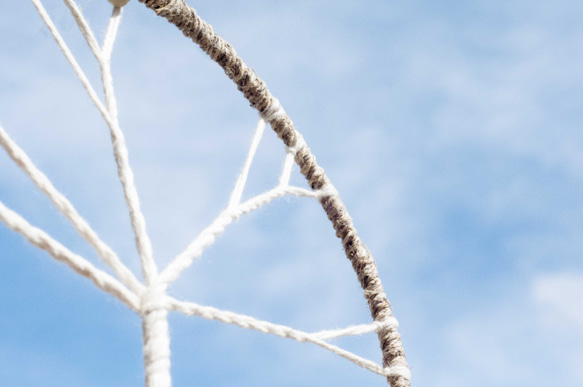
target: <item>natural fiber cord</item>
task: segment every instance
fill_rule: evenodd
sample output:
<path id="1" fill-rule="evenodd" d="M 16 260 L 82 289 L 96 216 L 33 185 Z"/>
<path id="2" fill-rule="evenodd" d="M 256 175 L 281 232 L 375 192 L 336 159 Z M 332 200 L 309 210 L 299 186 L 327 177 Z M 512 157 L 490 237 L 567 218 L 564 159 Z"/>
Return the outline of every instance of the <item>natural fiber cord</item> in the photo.
<path id="1" fill-rule="evenodd" d="M 387 299 L 377 272 L 376 264 L 371 254 L 361 241 L 346 208 L 333 188 L 324 171 L 317 163 L 315 157 L 303 141 L 298 142 L 299 135 L 291 120 L 283 110 L 278 102 L 271 94 L 262 80 L 243 61 L 237 54 L 232 46 L 213 31 L 212 27 L 199 17 L 194 9 L 182 0 L 138 0 L 174 25 L 186 36 L 190 38 L 219 65 L 223 68 L 227 76 L 234 81 L 247 100 L 263 117 L 288 147 L 297 147 L 295 152 L 295 161 L 313 189 L 330 192 L 320 198 L 320 202 L 343 244 L 346 255 L 350 260 L 364 291 L 373 319 L 381 323 L 392 315 L 391 305 Z M 400 336 L 394 327 L 388 327 L 378 332 L 383 354 L 383 365 L 388 366 L 408 367 Z M 402 376 L 389 376 L 388 380 L 392 387 L 409 387 L 409 380 Z"/>
<path id="2" fill-rule="evenodd" d="M 109 0 L 114 6 L 103 44 L 99 44 L 75 0 L 64 0 L 99 65 L 104 102 L 100 98 L 43 6 L 41 0 L 31 0 L 37 11 L 109 128 L 118 177 L 122 185 L 137 248 L 141 259 L 143 284 L 124 264 L 115 252 L 102 240 L 70 202 L 0 126 L 0 145 L 15 163 L 52 202 L 116 275 L 110 275 L 73 252 L 0 202 L 0 221 L 57 260 L 64 263 L 77 273 L 89 279 L 101 290 L 118 299 L 139 315 L 142 321 L 145 387 L 171 387 L 171 358 L 168 314 L 174 311 L 302 342 L 310 342 L 336 354 L 365 369 L 385 377 L 392 387 L 409 387 L 411 375 L 406 362 L 396 319 L 384 292 L 373 257 L 360 239 L 349 215 L 336 190 L 286 113 L 254 71 L 247 67 L 229 44 L 214 33 L 212 27 L 199 18 L 195 11 L 182 0 L 139 0 L 164 17 L 200 46 L 225 72 L 261 116 L 246 159 L 226 207 L 181 253 L 164 268 L 158 270 L 142 212 L 123 132 L 120 126 L 111 70 L 111 57 L 126 0 Z M 346 255 L 350 260 L 364 291 L 374 322 L 335 330 L 309 333 L 229 311 L 174 299 L 167 294 L 167 288 L 187 268 L 238 218 L 287 195 L 317 199 L 325 211 L 343 245 Z M 268 122 L 284 143 L 287 152 L 278 184 L 269 190 L 245 201 L 241 201 L 253 159 Z M 364 334 L 377 331 L 383 354 L 382 365 L 349 352 L 326 341 L 337 337 Z M 312 190 L 291 186 L 290 179 L 294 160 L 307 180 Z"/>

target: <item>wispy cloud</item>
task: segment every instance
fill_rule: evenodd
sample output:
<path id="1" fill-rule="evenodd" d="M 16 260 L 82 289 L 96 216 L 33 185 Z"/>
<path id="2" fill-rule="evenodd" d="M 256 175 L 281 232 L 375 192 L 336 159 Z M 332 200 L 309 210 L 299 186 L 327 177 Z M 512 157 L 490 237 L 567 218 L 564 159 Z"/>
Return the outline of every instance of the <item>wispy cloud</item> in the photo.
<path id="1" fill-rule="evenodd" d="M 338 188 L 364 240 L 377 259 L 382 278 L 399 320 L 416 384 L 458 386 L 581 384 L 581 284 L 583 141 L 580 110 L 583 84 L 579 2 L 474 2 L 450 7 L 430 2 L 274 2 L 254 1 L 238 4 L 220 1 L 193 5 L 268 83 L 285 107 Z M 113 59 L 120 114 L 157 259 L 163 264 L 180 252 L 226 204 L 258 117 L 219 68 L 181 34 L 137 2 L 128 3 Z M 235 223 L 170 289 L 175 295 L 308 330 L 366 322 L 369 316 L 357 281 L 321 208 L 311 199 L 282 199 Z M 110 148 L 108 131 L 28 3 L 12 2 L 0 17 L 0 121 L 8 131 L 136 273 L 138 262 Z M 385 385 L 384 381 L 321 351 L 208 322 L 173 316 L 174 375 L 177 385 L 218 379 L 226 385 Z M 22 331 L 18 315 L 37 320 L 34 310 L 51 301 L 53 318 L 83 324 L 75 309 L 58 302 L 79 285 L 85 298 L 92 294 L 81 280 L 62 280 L 68 273 L 0 226 L 1 283 L 11 298 L 0 298 L 0 322 L 8 334 Z M 0 155 L 0 198 L 72 248 L 98 262 L 94 254 L 4 155 Z M 140 380 L 140 325 L 105 300 L 82 313 L 97 324 L 108 323 L 103 341 L 127 346 L 134 363 L 110 364 L 121 380 Z M 0 342 L 0 356 L 12 365 L 2 372 L 15 376 L 26 359 L 65 374 L 92 367 L 84 356 L 72 370 L 55 364 L 29 342 L 35 337 L 23 333 L 20 341 Z M 245 195 L 261 192 L 275 183 L 285 153 L 275 134 L 266 132 Z M 97 67 L 62 4 L 46 4 L 94 84 L 98 84 Z M 80 2 L 100 37 L 110 9 L 106 2 L 89 0 Z M 381 358 L 374 335 L 340 342 L 373 360 Z M 46 297 L 37 304 L 27 285 L 46 280 Z M 79 337 L 97 356 L 112 357 L 111 350 Z M 53 349 L 64 359 L 73 359 L 74 351 L 65 346 Z M 5 355 L 19 346 L 31 349 L 19 358 Z M 69 328 L 51 332 L 55 342 L 65 339 Z M 123 339 L 130 324 L 135 324 L 135 337 Z M 132 367 L 135 379 L 123 379 L 126 367 Z M 305 184 L 296 170 L 292 181 Z M 62 283 L 52 294 L 51 285 Z"/>

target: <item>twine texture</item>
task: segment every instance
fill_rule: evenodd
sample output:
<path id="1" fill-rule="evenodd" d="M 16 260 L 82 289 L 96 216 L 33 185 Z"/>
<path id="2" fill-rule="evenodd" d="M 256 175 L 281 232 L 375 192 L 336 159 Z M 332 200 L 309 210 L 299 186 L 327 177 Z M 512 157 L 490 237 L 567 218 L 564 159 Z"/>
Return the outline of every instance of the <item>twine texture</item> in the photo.
<path id="1" fill-rule="evenodd" d="M 266 121 L 270 123 L 272 128 L 287 147 L 293 149 L 295 161 L 312 189 L 317 191 L 321 190 L 328 193 L 320 197 L 320 202 L 343 245 L 346 255 L 351 262 L 363 289 L 373 319 L 381 323 L 392 316 L 392 308 L 384 292 L 373 257 L 359 237 L 353 222 L 340 198 L 321 167 L 317 164 L 316 159 L 295 128 L 292 121 L 284 111 L 276 98 L 272 96 L 265 84 L 252 69 L 245 65 L 232 46 L 214 32 L 212 27 L 199 17 L 194 9 L 182 0 L 139 0 L 141 2 L 174 25 L 186 36 L 193 40 L 214 61 L 222 67 L 226 74 L 237 86 L 244 96 Z M 407 365 L 400 335 L 394 326 L 388 326 L 378 332 L 385 367 L 401 367 L 406 369 Z M 411 384 L 405 374 L 387 376 L 388 382 L 393 387 L 406 387 Z"/>
<path id="2" fill-rule="evenodd" d="M 365 369 L 385 377 L 392 387 L 409 387 L 411 377 L 398 331 L 398 323 L 384 292 L 373 257 L 359 237 L 352 220 L 334 187 L 277 99 L 273 97 L 262 80 L 245 64 L 228 43 L 214 33 L 212 27 L 205 22 L 182 0 L 139 0 L 164 17 L 200 46 L 225 72 L 261 116 L 246 159 L 226 207 L 183 251 L 162 270 L 158 270 L 142 212 L 124 135 L 119 123 L 111 66 L 111 57 L 126 0 L 109 0 L 114 6 L 103 44 L 99 44 L 75 0 L 64 0 L 99 66 L 104 101 L 101 100 L 45 9 L 41 0 L 30 0 L 109 128 L 113 152 L 142 266 L 143 283 L 97 234 L 69 201 L 0 126 L 0 145 L 14 162 L 50 200 L 81 236 L 92 246 L 104 263 L 110 267 L 115 275 L 111 275 L 90 263 L 87 259 L 76 254 L 0 202 L 0 222 L 80 275 L 87 278 L 99 289 L 118 299 L 142 319 L 145 387 L 172 387 L 168 312 L 176 312 L 221 322 L 300 342 L 309 342 L 334 353 Z M 168 287 L 186 269 L 238 218 L 287 195 L 316 199 L 320 202 L 341 241 L 361 285 L 374 322 L 340 329 L 310 333 L 233 312 L 174 299 L 167 294 Z M 249 172 L 267 123 L 285 144 L 287 152 L 278 184 L 269 190 L 244 201 L 242 199 Z M 379 338 L 383 355 L 382 365 L 347 351 L 326 341 L 338 337 L 363 334 L 375 331 Z M 289 185 L 294 160 L 307 180 L 312 190 Z"/>

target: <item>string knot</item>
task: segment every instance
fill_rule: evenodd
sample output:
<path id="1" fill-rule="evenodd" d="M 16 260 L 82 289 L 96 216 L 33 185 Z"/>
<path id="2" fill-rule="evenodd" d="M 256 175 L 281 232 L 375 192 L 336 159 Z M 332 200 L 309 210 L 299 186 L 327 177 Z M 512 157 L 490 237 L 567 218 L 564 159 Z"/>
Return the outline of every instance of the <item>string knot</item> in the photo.
<path id="1" fill-rule="evenodd" d="M 266 107 L 264 111 L 260 112 L 260 115 L 265 122 L 270 123 L 274 120 L 278 118 L 283 118 L 288 117 L 286 113 L 278 99 L 273 97 L 270 104 Z"/>
<path id="2" fill-rule="evenodd" d="M 406 366 L 402 366 L 398 365 L 400 366 L 393 366 L 385 368 L 385 375 L 388 377 L 400 377 L 409 381 L 411 380 L 411 373 L 410 369 Z"/>
<path id="3" fill-rule="evenodd" d="M 142 295 L 141 300 L 141 304 L 140 313 L 143 319 L 149 314 L 158 310 L 168 310 L 168 305 L 166 291 L 167 284 L 153 283 L 149 286 L 148 286 Z"/>

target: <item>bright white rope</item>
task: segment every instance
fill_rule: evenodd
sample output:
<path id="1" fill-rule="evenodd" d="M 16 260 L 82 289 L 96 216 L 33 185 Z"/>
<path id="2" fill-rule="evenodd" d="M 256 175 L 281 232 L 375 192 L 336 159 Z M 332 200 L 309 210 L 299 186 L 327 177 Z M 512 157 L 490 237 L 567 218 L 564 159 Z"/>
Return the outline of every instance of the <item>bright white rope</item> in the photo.
<path id="1" fill-rule="evenodd" d="M 74 227 L 83 238 L 92 245 L 102 260 L 111 267 L 123 283 L 131 289 L 137 294 L 142 294 L 144 287 L 135 277 L 131 271 L 121 262 L 119 258 L 108 245 L 104 243 L 90 226 L 79 214 L 67 198 L 56 189 L 51 182 L 34 164 L 23 150 L 12 140 L 0 125 L 0 144 L 5 150 L 9 156 L 30 178 L 34 183 L 54 204 L 59 211 L 71 222 Z"/>
<path id="2" fill-rule="evenodd" d="M 123 8 L 119 7 L 114 7 L 112 11 L 112 15 L 109 22 L 103 44 L 102 51 L 102 60 L 106 63 L 110 65 L 111 57 L 118 30 L 120 25 Z"/>
<path id="3" fill-rule="evenodd" d="M 170 369 L 171 365 L 170 352 L 170 339 L 167 315 L 169 310 L 166 299 L 166 285 L 155 282 L 149 285 L 147 290 L 142 299 L 142 307 L 140 313 L 142 318 L 143 334 L 143 348 L 145 377 L 146 387 L 171 387 L 172 383 Z"/>
<path id="4" fill-rule="evenodd" d="M 224 311 L 214 307 L 200 305 L 195 303 L 179 301 L 171 297 L 167 297 L 161 301 L 164 305 L 169 305 L 171 309 L 176 310 L 188 315 L 196 315 L 209 320 L 214 320 L 226 322 L 240 326 L 245 324 L 244 328 L 257 330 L 265 333 L 282 332 L 281 329 L 285 328 L 286 333 L 291 330 L 300 334 L 307 335 L 322 340 L 328 340 L 341 337 L 360 335 L 372 332 L 377 332 L 383 328 L 388 327 L 398 328 L 399 324 L 396 318 L 392 316 L 383 323 L 377 321 L 367 324 L 363 324 L 355 325 L 340 329 L 319 331 L 314 333 L 308 333 L 293 329 L 293 328 L 264 321 L 245 315 L 229 311 Z M 248 325 L 251 320 L 252 325 Z"/>
<path id="5" fill-rule="evenodd" d="M 90 49 L 94 55 L 97 60 L 99 61 L 101 57 L 101 49 L 98 42 L 93 33 L 88 23 L 83 16 L 81 10 L 73 0 L 64 0 L 64 2 L 69 9 L 76 22 Z"/>
<path id="6" fill-rule="evenodd" d="M 83 71 L 80 67 L 43 6 L 40 0 L 31 0 L 43 20 L 88 93 L 91 99 L 101 113 L 110 129 L 114 150 L 114 154 L 118 169 L 118 174 L 123 187 L 126 200 L 130 213 L 131 222 L 136 239 L 136 243 L 142 262 L 143 273 L 147 284 L 157 272 L 153 257 L 151 243 L 146 231 L 145 220 L 140 208 L 139 198 L 134 183 L 134 176 L 129 164 L 128 152 L 123 133 L 119 127 L 117 116 L 112 116 L 112 112 L 116 114 L 115 102 L 109 57 L 104 58 L 100 51 L 92 47 L 94 38 L 89 26 L 76 6 L 69 7 L 87 41 L 98 61 L 100 66 L 106 99 L 107 109 L 102 104 Z M 120 10 L 116 7 L 113 12 L 105 41 L 110 54 L 117 31 L 121 14 Z"/>
<path id="7" fill-rule="evenodd" d="M 374 362 L 363 358 L 336 346 L 326 342 L 319 336 L 325 336 L 330 333 L 325 331 L 313 334 L 296 330 L 286 326 L 275 324 L 260 320 L 247 316 L 227 311 L 222 311 L 214 307 L 204 306 L 189 302 L 184 302 L 169 298 L 168 301 L 172 310 L 176 310 L 188 315 L 196 315 L 211 320 L 216 320 L 224 323 L 236 325 L 246 329 L 252 329 L 263 333 L 270 334 L 284 338 L 289 338 L 299 342 L 311 342 L 336 354 L 370 371 L 383 376 L 401 375 L 410 380 L 410 371 L 405 367 L 389 367 L 385 368 Z M 360 332 L 364 331 L 363 326 L 351 327 L 344 330 L 346 332 Z M 375 324 L 371 331 L 377 330 L 381 327 Z M 336 331 L 332 335 L 340 333 Z"/>
<path id="8" fill-rule="evenodd" d="M 105 98 L 107 108 L 112 119 L 116 124 L 120 133 L 119 127 L 117 105 L 113 85 L 113 79 L 111 69 L 111 57 L 115 41 L 121 20 L 122 12 L 122 8 L 114 7 L 112 13 L 107 29 L 102 49 L 102 54 L 98 61 L 100 65 Z"/>
<path id="9" fill-rule="evenodd" d="M 108 124 L 110 131 L 115 158 L 118 170 L 118 175 L 123 187 L 126 203 L 129 209 L 132 227 L 136 238 L 136 244 L 142 263 L 143 273 L 146 285 L 150 284 L 157 274 L 157 268 L 154 260 L 151 242 L 146 230 L 146 222 L 140 207 L 140 202 L 134 180 L 134 175 L 129 163 L 129 153 L 126 144 L 124 134 L 120 128 L 117 113 L 117 105 L 114 92 L 110 61 L 112 49 L 121 19 L 121 8 L 114 7 L 106 34 L 102 57 L 99 60 L 106 103 L 111 120 Z"/>
<path id="10" fill-rule="evenodd" d="M 279 182 L 279 186 L 283 187 L 288 186 L 291 178 L 291 174 L 294 163 L 294 159 L 295 155 L 290 152 L 287 152 L 286 155 L 282 172 L 280 176 Z"/>
<path id="11" fill-rule="evenodd" d="M 159 280 L 165 283 L 171 283 L 179 276 L 182 271 L 189 267 L 193 260 L 201 255 L 206 247 L 210 246 L 215 241 L 216 237 L 223 233 L 227 226 L 244 214 L 250 213 L 275 199 L 287 195 L 310 197 L 314 198 L 318 195 L 311 191 L 296 187 L 278 187 L 257 196 L 241 204 L 231 210 L 225 210 L 205 229 L 200 233 L 184 252 L 179 255 L 160 273 Z"/>
<path id="12" fill-rule="evenodd" d="M 93 102 L 107 122 L 110 121 L 109 115 L 83 71 L 79 65 L 54 24 L 40 1 L 41 0 L 31 0 L 41 18 L 48 28 L 53 37 L 77 76 Z"/>
<path id="13" fill-rule="evenodd" d="M 377 332 L 383 328 L 391 326 L 392 327 L 397 328 L 399 324 L 397 320 L 394 316 L 392 316 L 383 322 L 375 321 L 369 324 L 356 325 L 345 328 L 333 330 L 327 330 L 314 333 L 312 335 L 320 339 L 325 340 L 329 340 L 335 338 L 347 336 L 352 336 L 361 335 L 372 332 Z"/>
<path id="14" fill-rule="evenodd" d="M 266 121 L 262 118 L 258 123 L 249 152 L 240 175 L 231 194 L 228 206 L 207 228 L 200 233 L 184 252 L 179 255 L 160 273 L 159 280 L 164 283 L 169 284 L 179 276 L 181 272 L 191 265 L 194 259 L 202 255 L 204 249 L 214 243 L 216 237 L 224 232 L 226 227 L 242 215 L 249 213 L 265 205 L 274 199 L 286 195 L 300 196 L 316 198 L 321 194 L 301 188 L 288 186 L 293 164 L 293 157 L 298 150 L 289 148 L 281 175 L 278 186 L 243 203 L 240 202 L 247 180 L 248 175 L 252 162 L 266 126 Z"/>
<path id="15" fill-rule="evenodd" d="M 249 149 L 247 158 L 245 162 L 242 170 L 236 182 L 235 187 L 232 192 L 230 200 L 227 209 L 231 210 L 240 204 L 241 199 L 247 180 L 250 168 L 260 142 L 264 132 L 266 126 L 266 122 L 262 119 L 260 119 L 257 126 L 251 145 Z"/>
<path id="16" fill-rule="evenodd" d="M 117 280 L 106 273 L 96 268 L 89 262 L 80 256 L 71 252 L 65 247 L 55 240 L 42 230 L 31 225 L 23 218 L 0 202 L 0 220 L 6 224 L 8 228 L 23 235 L 30 243 L 43 250 L 49 253 L 53 258 L 66 264 L 72 269 L 79 274 L 90 279 L 98 288 L 112 295 L 124 303 L 134 311 L 139 311 L 140 303 L 138 297 L 125 287 Z"/>

